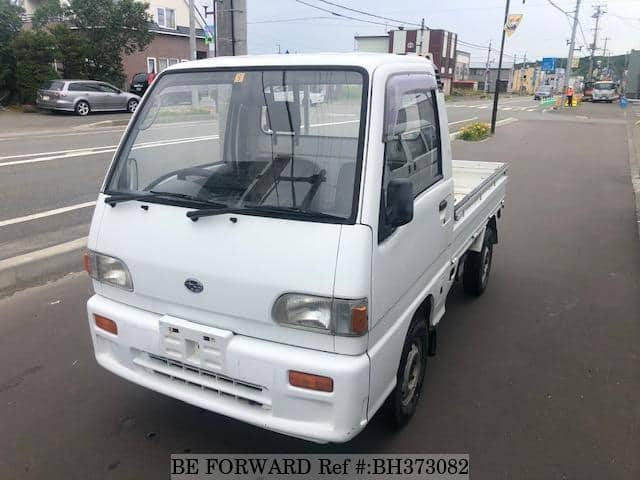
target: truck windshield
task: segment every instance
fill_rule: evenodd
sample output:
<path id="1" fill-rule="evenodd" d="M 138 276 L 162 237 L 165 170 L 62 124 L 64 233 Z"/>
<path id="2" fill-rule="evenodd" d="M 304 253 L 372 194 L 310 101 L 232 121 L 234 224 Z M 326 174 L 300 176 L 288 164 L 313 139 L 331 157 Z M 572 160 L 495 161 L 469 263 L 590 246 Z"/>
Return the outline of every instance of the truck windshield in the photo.
<path id="1" fill-rule="evenodd" d="M 612 83 L 608 83 L 604 82 L 606 83 L 596 83 L 594 88 L 598 90 L 613 90 L 614 88 L 614 84 Z"/>
<path id="2" fill-rule="evenodd" d="M 366 104 L 363 73 L 356 71 L 336 70 L 254 69 L 238 71 L 205 70 L 194 72 L 167 72 L 155 81 L 151 95 L 139 112 L 109 176 L 106 193 L 113 195 L 159 192 L 174 193 L 176 206 L 186 197 L 214 206 L 237 209 L 261 207 L 260 212 L 318 212 L 318 219 L 336 218 L 353 222 L 359 182 L 363 108 Z M 164 195 L 162 203 L 171 203 L 171 195 Z"/>

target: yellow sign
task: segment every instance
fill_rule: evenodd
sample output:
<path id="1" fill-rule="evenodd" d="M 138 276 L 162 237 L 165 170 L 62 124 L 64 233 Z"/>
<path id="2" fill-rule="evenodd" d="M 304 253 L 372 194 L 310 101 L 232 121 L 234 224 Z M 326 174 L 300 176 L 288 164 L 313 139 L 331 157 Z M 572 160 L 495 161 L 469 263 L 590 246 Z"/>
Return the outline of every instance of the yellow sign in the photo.
<path id="1" fill-rule="evenodd" d="M 244 80 L 245 76 L 245 72 L 237 72 L 235 75 L 234 79 L 234 83 L 242 83 Z"/>
<path id="2" fill-rule="evenodd" d="M 580 59 L 579 57 L 573 57 L 572 59 L 572 63 L 571 67 L 572 69 L 576 69 L 579 67 L 579 63 Z"/>
<path id="3" fill-rule="evenodd" d="M 520 23 L 523 17 L 523 14 L 511 14 L 507 17 L 507 21 L 504 27 L 504 29 L 508 37 L 511 37 Z"/>

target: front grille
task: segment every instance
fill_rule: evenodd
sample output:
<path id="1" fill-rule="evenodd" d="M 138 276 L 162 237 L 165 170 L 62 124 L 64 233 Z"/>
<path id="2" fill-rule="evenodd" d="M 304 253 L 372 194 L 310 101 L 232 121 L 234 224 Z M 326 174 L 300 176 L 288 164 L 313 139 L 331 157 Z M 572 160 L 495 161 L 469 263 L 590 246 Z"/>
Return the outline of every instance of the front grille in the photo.
<path id="1" fill-rule="evenodd" d="M 133 363 L 143 368 L 149 373 L 162 377 L 173 382 L 178 382 L 201 390 L 221 398 L 241 402 L 251 407 L 266 409 L 271 409 L 271 401 L 268 395 L 268 390 L 261 386 L 239 380 L 168 358 L 144 352 L 138 352 L 134 359 Z"/>

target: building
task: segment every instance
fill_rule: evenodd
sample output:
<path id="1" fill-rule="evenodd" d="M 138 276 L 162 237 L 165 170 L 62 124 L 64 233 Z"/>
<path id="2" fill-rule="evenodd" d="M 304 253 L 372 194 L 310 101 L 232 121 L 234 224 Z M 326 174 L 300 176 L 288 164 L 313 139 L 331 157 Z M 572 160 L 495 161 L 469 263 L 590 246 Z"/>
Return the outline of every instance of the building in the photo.
<path id="1" fill-rule="evenodd" d="M 498 69 L 497 67 L 490 67 L 488 70 L 488 78 L 489 82 L 488 89 L 485 89 L 485 84 L 487 77 L 487 70 L 486 65 L 476 64 L 471 64 L 469 71 L 469 80 L 478 81 L 478 90 L 491 92 L 495 92 L 495 86 L 497 77 Z M 502 86 L 500 90 L 502 92 L 512 91 L 513 75 L 512 65 L 504 65 L 504 63 L 500 75 Z"/>
<path id="2" fill-rule="evenodd" d="M 540 85 L 542 78 L 542 73 L 540 69 L 537 65 L 526 65 L 520 64 L 514 68 L 512 90 L 515 93 L 533 95 Z"/>
<path id="3" fill-rule="evenodd" d="M 454 77 L 454 81 L 459 81 L 468 80 L 470 64 L 470 60 L 471 56 L 470 53 L 458 50 L 456 50 L 455 62 Z"/>
<path id="4" fill-rule="evenodd" d="M 149 0 L 149 13 L 152 15 L 154 22 L 149 29 L 155 33 L 154 40 L 142 51 L 126 56 L 123 60 L 123 66 L 126 77 L 129 81 L 136 73 L 154 71 L 158 73 L 173 64 L 190 59 L 189 33 L 189 0 Z M 197 58 L 207 58 L 209 49 L 205 42 L 204 19 L 201 14 L 196 16 L 196 48 Z"/>
<path id="5" fill-rule="evenodd" d="M 355 47 L 355 51 L 365 52 L 380 53 L 389 53 L 389 35 L 376 35 L 372 36 L 354 36 Z"/>
<path id="6" fill-rule="evenodd" d="M 410 54 L 424 56 L 431 59 L 440 75 L 443 85 L 443 90 L 446 94 L 450 94 L 456 62 L 457 34 L 444 30 L 434 30 L 425 28 L 412 30 L 400 29 L 390 31 L 388 35 L 372 36 L 355 36 L 354 41 L 356 51 L 403 54 Z"/>
<path id="7" fill-rule="evenodd" d="M 625 93 L 628 98 L 636 99 L 640 99 L 640 50 L 631 50 L 628 61 L 628 66 L 626 78 Z"/>
<path id="8" fill-rule="evenodd" d="M 158 73 L 173 64 L 190 59 L 189 34 L 189 0 L 150 0 L 148 11 L 154 20 L 149 29 L 155 33 L 153 41 L 141 52 L 136 52 L 123 58 L 123 66 L 126 77 L 129 81 L 136 73 L 154 71 Z M 196 15 L 196 42 L 197 58 L 206 58 L 209 54 L 209 48 L 206 44 L 204 31 L 205 21 L 202 12 L 198 11 Z M 30 24 L 30 19 L 37 8 L 44 4 L 46 0 L 19 0 L 15 2 L 25 10 L 25 21 Z"/>

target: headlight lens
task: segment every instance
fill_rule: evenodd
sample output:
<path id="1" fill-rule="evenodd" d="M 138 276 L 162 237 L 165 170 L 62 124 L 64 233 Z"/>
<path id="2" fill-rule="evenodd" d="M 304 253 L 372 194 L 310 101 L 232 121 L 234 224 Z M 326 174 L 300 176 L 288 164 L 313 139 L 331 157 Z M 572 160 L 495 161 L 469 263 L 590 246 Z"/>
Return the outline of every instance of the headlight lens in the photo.
<path id="1" fill-rule="evenodd" d="M 133 291 L 133 284 L 130 273 L 124 262 L 114 257 L 91 251 L 86 252 L 85 265 L 91 277 L 97 281 L 106 284 L 129 291 Z"/>
<path id="2" fill-rule="evenodd" d="M 279 297 L 274 304 L 272 311 L 272 315 L 275 321 L 286 326 L 313 330 L 324 333 L 348 336 L 360 336 L 368 331 L 367 299 L 345 299 L 315 296 L 295 293 L 288 293 Z"/>

